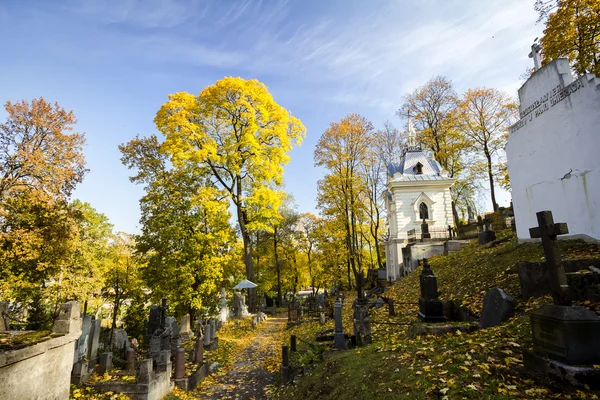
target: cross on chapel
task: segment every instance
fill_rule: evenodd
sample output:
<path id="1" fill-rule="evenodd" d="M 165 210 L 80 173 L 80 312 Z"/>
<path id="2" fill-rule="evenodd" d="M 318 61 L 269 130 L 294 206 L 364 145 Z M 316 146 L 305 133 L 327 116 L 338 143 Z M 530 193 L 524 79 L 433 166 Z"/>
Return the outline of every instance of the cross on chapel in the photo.
<path id="1" fill-rule="evenodd" d="M 568 306 L 572 303 L 568 298 L 568 286 L 566 274 L 561 260 L 560 251 L 557 241 L 557 235 L 568 234 L 568 227 L 566 223 L 554 223 L 551 211 L 541 211 L 536 213 L 539 227 L 530 228 L 530 234 L 531 238 L 541 238 L 546 260 L 546 267 L 550 274 L 551 288 L 553 299 L 555 304 Z"/>
<path id="2" fill-rule="evenodd" d="M 540 54 L 542 48 L 540 44 L 536 43 L 534 43 L 531 47 L 531 51 L 528 56 L 530 57 L 528 58 L 533 58 L 534 64 L 534 71 L 540 70 L 541 66 L 541 58 Z"/>
<path id="3" fill-rule="evenodd" d="M 416 136 L 416 134 L 414 126 L 411 117 L 412 117 L 411 110 L 409 109 L 404 113 L 399 114 L 407 118 L 407 145 L 409 150 L 413 149 L 417 149 Z"/>

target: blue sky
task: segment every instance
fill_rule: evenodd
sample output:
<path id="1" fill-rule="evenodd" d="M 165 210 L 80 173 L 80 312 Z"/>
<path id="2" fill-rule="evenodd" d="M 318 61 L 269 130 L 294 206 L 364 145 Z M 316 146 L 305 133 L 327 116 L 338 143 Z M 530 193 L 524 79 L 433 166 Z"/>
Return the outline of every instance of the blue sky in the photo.
<path id="1" fill-rule="evenodd" d="M 452 79 L 459 92 L 478 86 L 496 87 L 515 95 L 521 83 L 519 77 L 532 63 L 527 56 L 534 38 L 541 35 L 542 28 L 533 9 L 533 0 L 396 1 L 386 0 L 302 0 L 292 1 L 262 0 L 219 1 L 205 0 L 0 0 L 0 103 L 42 96 L 74 111 L 79 121 L 77 129 L 87 134 L 86 159 L 90 172 L 73 196 L 91 203 L 98 211 L 107 215 L 118 231 L 138 232 L 140 189 L 128 181 L 129 172 L 121 163 L 117 146 L 136 136 L 156 133 L 152 120 L 168 94 L 183 91 L 195 93 L 225 76 L 256 78 L 267 84 L 276 101 L 300 118 L 308 129 L 304 144 L 293 151 L 285 173 L 286 189 L 293 193 L 300 211 L 315 211 L 316 183 L 323 173 L 312 165 L 315 142 L 330 123 L 353 111 L 366 116 L 379 128 L 387 118 L 399 126 L 403 124 L 394 114 L 403 96 L 439 73 Z M 508 195 L 502 194 L 500 203 L 507 203 Z M 2 108 L 0 119 L 6 118 Z"/>

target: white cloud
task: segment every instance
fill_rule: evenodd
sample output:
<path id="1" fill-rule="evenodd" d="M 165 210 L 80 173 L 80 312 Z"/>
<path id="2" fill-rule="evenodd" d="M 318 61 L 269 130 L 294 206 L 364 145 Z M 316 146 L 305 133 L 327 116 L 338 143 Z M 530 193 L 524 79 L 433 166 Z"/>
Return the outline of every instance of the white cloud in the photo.
<path id="1" fill-rule="evenodd" d="M 403 93 L 413 90 L 433 76 L 441 74 L 452 78 L 460 91 L 473 86 L 495 86 L 513 91 L 519 84 L 519 75 L 525 68 L 528 48 L 534 37 L 539 35 L 542 26 L 535 25 L 536 16 L 531 3 L 520 0 L 482 2 L 474 0 L 447 3 L 407 1 L 338 2 L 337 7 L 303 8 L 303 2 L 242 0 L 235 2 L 164 0 L 128 0 L 124 2 L 102 0 L 84 11 L 99 14 L 104 21 L 129 23 L 140 28 L 155 29 L 147 34 L 138 34 L 129 38 L 154 60 L 158 54 L 166 60 L 175 60 L 197 66 L 206 66 L 240 70 L 260 76 L 265 74 L 288 77 L 302 86 L 319 87 L 321 92 L 316 95 L 348 106 L 361 105 L 376 108 L 396 108 Z"/>

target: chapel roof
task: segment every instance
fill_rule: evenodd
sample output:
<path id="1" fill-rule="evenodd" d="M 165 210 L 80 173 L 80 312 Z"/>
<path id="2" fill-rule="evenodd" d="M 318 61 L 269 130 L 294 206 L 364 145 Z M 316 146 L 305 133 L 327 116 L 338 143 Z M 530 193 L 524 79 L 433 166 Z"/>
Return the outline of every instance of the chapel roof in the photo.
<path id="1" fill-rule="evenodd" d="M 428 157 L 419 147 L 415 148 L 413 147 L 405 151 L 399 163 L 398 164 L 390 163 L 388 166 L 388 173 L 394 180 L 409 181 L 425 181 L 444 180 L 448 179 L 448 174 L 433 157 Z M 417 164 L 421 164 L 421 174 L 417 173 Z M 400 176 L 393 176 L 399 172 Z"/>

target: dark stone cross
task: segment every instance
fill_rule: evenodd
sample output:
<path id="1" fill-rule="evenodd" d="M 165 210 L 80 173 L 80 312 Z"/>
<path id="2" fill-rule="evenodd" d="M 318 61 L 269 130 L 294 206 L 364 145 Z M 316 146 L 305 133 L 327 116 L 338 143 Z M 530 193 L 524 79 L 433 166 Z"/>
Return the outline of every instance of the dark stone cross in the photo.
<path id="1" fill-rule="evenodd" d="M 491 222 L 490 220 L 491 220 L 490 216 L 486 215 L 483 222 L 484 222 L 485 230 L 486 232 L 491 230 L 490 226 Z"/>
<path id="2" fill-rule="evenodd" d="M 423 241 L 425 239 L 429 239 L 431 238 L 431 234 L 429 233 L 428 224 L 426 221 L 425 217 L 423 217 L 421 226 L 421 230 L 422 236 L 421 241 Z"/>
<path id="3" fill-rule="evenodd" d="M 564 305 L 568 306 L 572 304 L 568 297 L 568 286 L 567 279 L 561 259 L 560 250 L 556 239 L 558 235 L 568 234 L 568 227 L 566 223 L 554 223 L 551 211 L 541 211 L 536 213 L 539 227 L 530 228 L 530 234 L 531 238 L 541 238 L 546 260 L 546 267 L 550 274 L 551 287 L 554 303 L 557 305 Z"/>
<path id="4" fill-rule="evenodd" d="M 361 301 L 364 297 L 364 277 L 363 272 L 358 272 L 357 275 L 357 298 Z"/>

